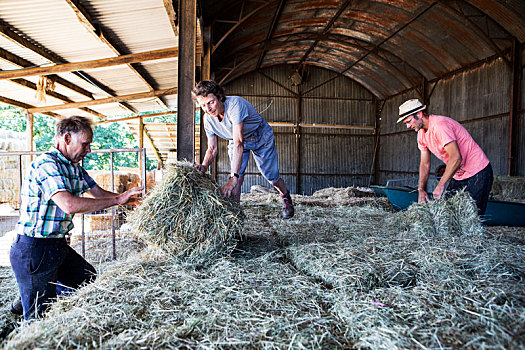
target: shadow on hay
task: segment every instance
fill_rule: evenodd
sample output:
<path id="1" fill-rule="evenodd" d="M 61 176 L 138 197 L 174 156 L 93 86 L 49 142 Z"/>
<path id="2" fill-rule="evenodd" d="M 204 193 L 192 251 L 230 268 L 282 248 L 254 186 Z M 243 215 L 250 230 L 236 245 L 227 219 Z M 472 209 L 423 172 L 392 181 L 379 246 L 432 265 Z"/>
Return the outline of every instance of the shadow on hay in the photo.
<path id="1" fill-rule="evenodd" d="M 245 258 L 254 259 L 262 256 L 279 250 L 286 247 L 287 243 L 279 239 L 273 235 L 248 235 L 243 239 L 239 241 L 231 254 L 233 258 Z"/>

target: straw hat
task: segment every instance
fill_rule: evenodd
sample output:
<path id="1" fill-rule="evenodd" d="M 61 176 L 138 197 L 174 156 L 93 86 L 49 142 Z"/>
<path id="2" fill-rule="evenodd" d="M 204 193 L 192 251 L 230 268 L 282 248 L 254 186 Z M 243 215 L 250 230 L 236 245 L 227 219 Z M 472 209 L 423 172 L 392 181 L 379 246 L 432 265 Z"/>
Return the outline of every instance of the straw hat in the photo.
<path id="1" fill-rule="evenodd" d="M 398 123 L 402 121 L 409 116 L 413 114 L 426 108 L 426 105 L 424 105 L 417 99 L 410 99 L 405 102 L 399 106 L 399 115 L 401 117 L 397 120 L 397 124 Z"/>

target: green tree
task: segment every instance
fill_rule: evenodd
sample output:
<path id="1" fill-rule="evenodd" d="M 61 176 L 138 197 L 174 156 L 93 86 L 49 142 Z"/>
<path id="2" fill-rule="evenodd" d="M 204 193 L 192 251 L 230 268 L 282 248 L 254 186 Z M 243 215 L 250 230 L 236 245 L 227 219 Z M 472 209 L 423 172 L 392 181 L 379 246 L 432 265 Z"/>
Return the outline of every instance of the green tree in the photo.
<path id="1" fill-rule="evenodd" d="M 133 135 L 128 128 L 118 123 L 108 123 L 94 126 L 94 140 L 92 144 L 92 149 L 123 149 L 136 148 L 138 143 Z M 51 117 L 39 114 L 35 114 L 33 118 L 34 132 L 33 131 L 35 146 L 37 151 L 43 151 L 49 149 L 53 144 L 55 120 Z M 0 128 L 20 132 L 25 132 L 27 128 L 27 119 L 22 109 L 4 104 L 0 104 Z M 87 156 L 84 162 L 85 169 L 106 170 L 110 169 L 110 154 L 102 154 L 92 153 Z M 114 167 L 138 167 L 139 162 L 137 153 L 126 152 L 114 154 Z M 150 170 L 156 168 L 156 162 L 147 159 L 147 163 L 146 168 Z"/>

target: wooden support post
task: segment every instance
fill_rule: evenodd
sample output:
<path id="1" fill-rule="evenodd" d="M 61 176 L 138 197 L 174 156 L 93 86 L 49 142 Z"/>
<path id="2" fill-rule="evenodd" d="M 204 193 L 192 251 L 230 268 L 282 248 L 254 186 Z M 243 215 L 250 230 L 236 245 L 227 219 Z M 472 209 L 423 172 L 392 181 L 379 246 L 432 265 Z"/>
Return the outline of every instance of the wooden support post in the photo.
<path id="1" fill-rule="evenodd" d="M 301 181 L 301 175 L 300 171 L 301 165 L 301 127 L 300 125 L 302 121 L 302 93 L 300 85 L 299 88 L 299 92 L 297 96 L 297 111 L 295 133 L 295 142 L 296 154 L 295 169 L 296 185 L 295 194 L 302 194 Z"/>
<path id="2" fill-rule="evenodd" d="M 144 125 L 143 118 L 142 116 L 138 118 L 138 128 L 139 144 L 139 148 L 143 148 L 144 146 Z"/>
<path id="3" fill-rule="evenodd" d="M 201 80 L 211 80 L 211 48 L 212 44 L 211 39 L 211 27 L 207 26 L 202 29 L 203 43 L 202 69 L 202 75 Z M 205 113 L 201 109 L 200 132 L 200 162 L 204 159 L 207 149 L 207 136 L 204 127 L 204 117 Z M 216 175 L 216 160 L 215 158 L 211 166 L 211 172 L 212 176 L 217 180 Z"/>
<path id="4" fill-rule="evenodd" d="M 514 176 L 518 174 L 519 128 L 519 119 L 521 87 L 521 47 L 517 39 L 514 38 L 512 48 L 512 62 L 511 60 L 512 70 L 511 74 L 512 78 L 510 96 L 509 135 L 507 171 L 507 175 Z"/>
<path id="5" fill-rule="evenodd" d="M 33 114 L 29 112 L 26 109 L 27 126 L 26 130 L 27 134 L 27 143 L 28 141 L 27 147 L 30 152 L 34 151 L 33 143 L 34 129 L 34 121 Z M 33 155 L 30 155 L 30 159 L 32 162 L 33 158 Z"/>
<path id="6" fill-rule="evenodd" d="M 177 123 L 177 160 L 181 161 L 186 160 L 190 162 L 194 162 L 195 148 L 195 112 L 194 103 L 191 94 L 191 90 L 195 83 L 195 63 L 196 29 L 196 0 L 179 0 L 180 11 L 179 32 L 179 50 L 178 73 L 178 102 L 177 106 L 178 110 Z"/>
<path id="7" fill-rule="evenodd" d="M 138 119 L 138 126 L 139 148 L 144 148 L 144 127 L 143 118 L 141 117 L 139 118 Z M 139 171 L 141 175 L 143 171 L 143 166 L 146 166 L 142 164 L 140 156 L 141 156 L 141 153 L 138 154 L 139 160 L 138 158 L 139 166 Z"/>
<path id="8" fill-rule="evenodd" d="M 373 167 L 373 178 L 374 184 L 379 184 L 379 175 L 378 171 L 380 162 L 380 140 L 381 118 L 381 113 L 382 109 L 380 105 L 380 101 L 379 101 L 374 98 L 375 102 L 376 115 L 375 118 L 375 143 Z M 369 186 L 371 185 L 369 181 Z M 384 105 L 384 100 L 383 103 Z M 372 177 L 372 172 L 371 175 Z"/>

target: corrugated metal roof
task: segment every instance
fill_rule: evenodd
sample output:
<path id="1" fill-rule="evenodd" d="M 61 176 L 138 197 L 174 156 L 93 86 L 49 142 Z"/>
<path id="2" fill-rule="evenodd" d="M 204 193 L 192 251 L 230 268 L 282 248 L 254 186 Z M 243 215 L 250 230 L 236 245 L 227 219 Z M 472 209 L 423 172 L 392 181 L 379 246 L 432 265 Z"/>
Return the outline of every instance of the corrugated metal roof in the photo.
<path id="1" fill-rule="evenodd" d="M 508 62 L 513 39 L 525 43 L 525 2 L 521 0 L 453 0 L 443 1 L 421 0 L 272 0 L 263 2 L 258 0 L 202 0 L 198 3 L 203 26 L 211 26 L 211 70 L 216 80 L 228 83 L 245 74 L 268 67 L 293 64 L 297 67 L 314 66 L 327 69 L 337 76 L 345 76 L 360 84 L 378 99 L 395 95 L 420 84 L 444 76 L 448 73 L 497 56 Z M 11 70 L 53 63 L 79 62 L 176 47 L 179 41 L 166 5 L 174 3 L 164 0 L 1 0 L 0 8 L 0 70 Z M 3 101 L 27 108 L 58 105 L 68 102 L 78 102 L 177 87 L 177 57 L 77 72 L 60 73 L 50 77 L 55 81 L 55 90 L 43 101 L 37 101 L 34 88 L 39 77 L 31 77 L 11 82 L 0 81 L 0 96 Z M 157 98 L 144 98 L 138 101 L 95 105 L 81 109 L 65 109 L 54 112 L 60 115 L 82 114 L 96 118 L 177 107 L 177 96 L 173 94 Z M 307 95 L 322 85 L 329 84 L 329 80 L 313 85 L 302 92 Z"/>
<path id="2" fill-rule="evenodd" d="M 178 41 L 163 0 L 92 0 L 1 0 L 0 7 L 0 70 L 14 70 L 56 63 L 82 62 L 177 47 Z M 160 60 L 64 73 L 48 76 L 55 82 L 53 91 L 48 92 L 45 101 L 38 101 L 35 94 L 39 76 L 0 81 L 0 93 L 1 101 L 25 108 L 61 105 L 65 103 L 86 101 L 173 88 L 177 86 L 177 57 Z M 94 105 L 81 108 L 62 109 L 52 112 L 62 116 L 83 115 L 95 119 L 124 115 L 134 112 L 142 113 L 176 108 L 176 95 Z M 159 141 L 158 149 L 163 150 L 163 144 Z"/>
<path id="3" fill-rule="evenodd" d="M 48 0 L 2 0 L 0 4 L 0 18 L 5 26 L 22 38 L 43 49 L 49 54 L 45 56 L 4 37 L 0 37 L 0 47 L 36 66 L 50 63 L 54 60 L 64 62 L 79 62 L 119 56 L 114 50 L 84 25 L 77 13 L 83 11 L 96 29 L 101 28 L 103 34 L 121 54 L 139 53 L 177 46 L 178 42 L 162 0 L 137 0 L 133 1 L 115 0 L 84 1 Z M 92 98 L 103 98 L 174 87 L 177 83 L 177 59 L 153 61 L 143 65 L 136 63 L 133 68 L 128 65 L 123 65 L 83 71 L 82 74 L 62 73 L 57 75 L 93 94 Z M 30 90 L 24 94 L 22 89 L 17 89 L 18 94 L 6 96 L 34 106 L 44 106 L 64 103 L 64 101 L 50 99 L 44 103 L 38 103 L 29 96 L 35 93 Z M 110 115 L 123 114 L 124 110 L 117 104 L 90 106 L 93 110 Z M 157 102 L 147 103 L 141 102 L 132 104 L 136 111 L 143 112 L 165 108 Z M 85 101 L 91 99 L 70 89 L 60 87 L 60 93 L 73 101 Z M 4 62 L 0 66 L 4 70 L 21 68 Z M 59 114 L 68 115 L 67 111 Z"/>
<path id="4" fill-rule="evenodd" d="M 272 1 L 263 6 L 259 2 L 202 0 L 204 23 L 212 26 L 214 52 L 211 61 L 218 80 L 231 81 L 248 72 L 261 68 L 284 64 L 305 64 L 325 68 L 344 75 L 360 83 L 378 98 L 391 96 L 421 83 L 423 79 L 430 81 L 453 71 L 498 55 L 506 55 L 505 51 L 510 49 L 514 37 L 522 44 L 525 40 L 525 3 L 521 0 L 498 1 L 484 0 L 464 0 L 442 1 L 420 0 L 382 0 L 356 1 L 338 0 L 320 1 L 288 0 Z M 277 24 L 271 28 L 272 20 Z"/>

